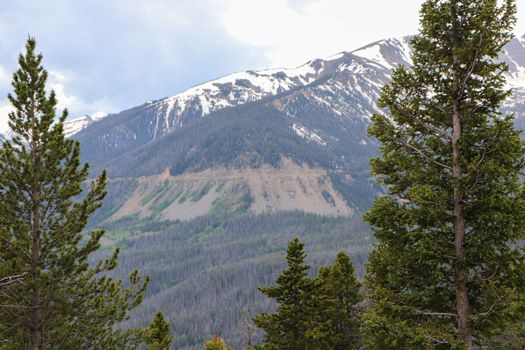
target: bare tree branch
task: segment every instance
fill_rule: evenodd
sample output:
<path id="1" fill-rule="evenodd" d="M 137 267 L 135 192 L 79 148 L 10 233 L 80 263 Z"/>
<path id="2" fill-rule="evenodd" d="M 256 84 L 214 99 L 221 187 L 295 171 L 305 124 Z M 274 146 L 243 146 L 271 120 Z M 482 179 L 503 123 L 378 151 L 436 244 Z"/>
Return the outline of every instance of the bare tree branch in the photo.
<path id="1" fill-rule="evenodd" d="M 3 287 L 14 283 L 21 282 L 27 273 L 22 273 L 22 274 L 4 277 L 2 278 L 0 278 L 0 287 Z"/>

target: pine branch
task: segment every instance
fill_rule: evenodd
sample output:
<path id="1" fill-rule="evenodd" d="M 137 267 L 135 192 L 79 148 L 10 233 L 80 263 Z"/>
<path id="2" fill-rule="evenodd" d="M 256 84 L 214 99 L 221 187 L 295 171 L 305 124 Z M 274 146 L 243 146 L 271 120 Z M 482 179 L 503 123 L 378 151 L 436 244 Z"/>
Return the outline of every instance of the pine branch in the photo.
<path id="1" fill-rule="evenodd" d="M 447 317 L 452 317 L 456 318 L 458 316 L 454 313 L 439 312 L 435 312 L 423 311 L 417 309 L 413 309 L 416 313 L 421 314 L 427 316 Z"/>
<path id="2" fill-rule="evenodd" d="M 396 140 L 399 144 L 414 151 L 421 158 L 437 166 L 448 170 L 452 170 L 452 167 L 446 164 L 440 162 L 433 159 L 427 155 L 420 149 L 404 141 L 402 137 L 398 137 Z"/>

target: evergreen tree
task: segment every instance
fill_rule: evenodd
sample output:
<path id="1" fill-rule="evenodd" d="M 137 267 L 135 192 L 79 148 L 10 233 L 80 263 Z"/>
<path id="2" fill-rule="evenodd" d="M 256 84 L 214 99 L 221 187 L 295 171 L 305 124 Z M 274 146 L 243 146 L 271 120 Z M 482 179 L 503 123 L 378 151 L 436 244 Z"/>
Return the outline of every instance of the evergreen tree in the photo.
<path id="1" fill-rule="evenodd" d="M 142 331 L 137 329 L 122 330 L 114 326 L 128 318 L 129 311 L 141 303 L 147 283 L 135 272 L 130 275 L 130 287 L 124 288 L 119 281 L 113 280 L 106 274 L 117 265 L 118 249 L 108 258 L 93 265 L 87 262 L 90 255 L 99 248 L 103 231 L 83 233 L 90 215 L 100 206 L 105 195 L 106 173 L 89 182 L 91 190 L 82 194 L 82 184 L 87 183 L 88 165 L 80 165 L 78 142 L 64 137 L 63 124 L 67 116 L 67 110 L 56 120 L 55 115 L 57 100 L 54 92 L 47 94 L 45 89 L 47 73 L 42 66 L 42 54 L 35 54 L 35 39 L 28 38 L 25 54 L 19 56 L 19 68 L 13 76 L 14 95 L 7 96 L 16 110 L 9 114 L 9 125 L 14 135 L 12 139 L 4 142 L 0 150 L 0 271 L 7 275 L 25 274 L 22 282 L 2 287 L 0 313 L 0 339 L 12 349 L 136 349 Z"/>
<path id="2" fill-rule="evenodd" d="M 348 254 L 341 252 L 337 255 L 335 265 L 321 267 L 316 281 L 314 308 L 315 316 L 312 320 L 308 335 L 318 350 L 348 350 L 361 348 L 360 325 L 360 311 L 357 305 L 363 300 L 360 291 L 360 284 L 356 278 L 354 268 Z"/>
<path id="3" fill-rule="evenodd" d="M 306 334 L 311 317 L 311 300 L 313 289 L 313 281 L 306 276 L 310 267 L 304 263 L 306 255 L 304 251 L 304 244 L 296 238 L 289 243 L 287 251 L 287 269 L 280 274 L 276 280 L 277 286 L 258 288 L 264 295 L 275 300 L 277 304 L 277 311 L 273 314 L 262 313 L 254 318 L 255 325 L 265 331 L 263 345 L 256 346 L 256 349 L 267 350 L 305 350 L 313 348 L 307 340 Z"/>
<path id="4" fill-rule="evenodd" d="M 170 327 L 169 323 L 165 320 L 163 314 L 160 312 L 158 312 L 155 317 L 152 323 L 148 328 L 145 335 L 144 339 L 147 346 L 147 350 L 167 350 L 170 348 L 172 341 L 172 337 L 170 331 Z"/>
<path id="5" fill-rule="evenodd" d="M 524 165 L 524 145 L 513 125 L 513 116 L 498 113 L 499 106 L 510 93 L 505 87 L 504 73 L 508 67 L 497 60 L 501 49 L 511 39 L 516 10 L 514 1 L 478 0 L 426 0 L 421 9 L 421 31 L 413 40 L 413 68 L 398 67 L 393 73 L 391 83 L 384 87 L 379 103 L 390 115 L 373 115 L 370 133 L 381 142 L 381 156 L 372 161 L 372 171 L 388 189 L 388 194 L 377 200 L 365 218 L 372 226 L 378 244 L 370 255 L 365 282 L 370 294 L 372 306 L 366 317 L 366 346 L 371 349 L 401 348 L 406 349 L 467 349 L 480 348 L 502 333 L 512 323 L 523 322 L 524 315 L 512 312 L 512 304 L 518 301 L 518 291 L 524 289 L 525 271 L 523 245 L 525 217 L 525 196 L 519 177 Z"/>
<path id="6" fill-rule="evenodd" d="M 205 343 L 204 350 L 227 350 L 226 344 L 224 342 L 218 335 L 215 335 L 213 338 Z"/>

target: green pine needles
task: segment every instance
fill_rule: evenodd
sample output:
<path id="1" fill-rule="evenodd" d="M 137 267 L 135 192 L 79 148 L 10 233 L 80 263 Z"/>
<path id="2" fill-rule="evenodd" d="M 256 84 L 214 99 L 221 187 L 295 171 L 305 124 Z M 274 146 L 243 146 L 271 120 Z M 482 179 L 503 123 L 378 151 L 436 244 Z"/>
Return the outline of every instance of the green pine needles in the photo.
<path id="1" fill-rule="evenodd" d="M 511 39 L 516 10 L 514 1 L 478 0 L 429 0 L 424 3 L 421 12 L 421 32 L 413 40 L 413 68 L 398 67 L 394 72 L 391 83 L 384 87 L 379 102 L 389 115 L 374 115 L 369 133 L 381 142 L 381 156 L 372 161 L 373 173 L 388 190 L 388 194 L 378 199 L 366 216 L 378 242 L 369 259 L 365 281 L 372 305 L 365 318 L 365 341 L 367 349 L 463 349 L 484 348 L 517 324 L 525 322 L 523 313 L 516 312 L 525 284 L 525 270 L 523 244 L 525 219 L 525 195 L 520 178 L 524 165 L 524 143 L 513 126 L 513 116 L 499 114 L 500 103 L 511 93 L 505 87 L 504 73 L 508 67 L 497 60 L 501 49 Z"/>
<path id="2" fill-rule="evenodd" d="M 106 272 L 114 269 L 117 263 L 118 249 L 107 259 L 92 265 L 88 261 L 89 256 L 99 248 L 104 231 L 84 232 L 89 216 L 100 206 L 105 195 L 106 173 L 91 181 L 88 193 L 82 193 L 82 184 L 88 182 L 88 164 L 80 165 L 78 142 L 64 137 L 63 124 L 67 116 L 66 110 L 57 120 L 55 116 L 57 102 L 54 92 L 47 94 L 45 89 L 47 73 L 42 66 L 42 55 L 35 54 L 35 39 L 28 38 L 25 54 L 19 57 L 19 68 L 13 77 L 14 94 L 8 97 L 16 111 L 9 114 L 9 124 L 14 136 L 0 147 L 0 273 L 4 276 L 21 276 L 22 280 L 2 286 L 0 296 L 0 349 L 55 349 L 59 350 L 100 349 L 135 349 L 142 340 L 143 329 L 121 329 L 115 326 L 128 319 L 129 311 L 141 304 L 148 281 L 135 272 L 131 274 L 128 288 L 108 277 Z"/>
<path id="3" fill-rule="evenodd" d="M 254 349 L 269 350 L 343 350 L 360 349 L 361 344 L 360 329 L 360 309 L 358 305 L 362 299 L 360 292 L 360 285 L 355 275 L 354 268 L 349 257 L 343 252 L 338 254 L 334 265 L 322 267 L 317 278 L 309 278 L 307 274 L 310 267 L 304 263 L 306 256 L 303 244 L 296 238 L 290 242 L 287 252 L 287 269 L 278 276 L 275 287 L 258 288 L 263 294 L 275 300 L 278 308 L 274 314 L 263 313 L 255 317 L 254 321 L 256 325 L 264 330 L 264 342 Z"/>

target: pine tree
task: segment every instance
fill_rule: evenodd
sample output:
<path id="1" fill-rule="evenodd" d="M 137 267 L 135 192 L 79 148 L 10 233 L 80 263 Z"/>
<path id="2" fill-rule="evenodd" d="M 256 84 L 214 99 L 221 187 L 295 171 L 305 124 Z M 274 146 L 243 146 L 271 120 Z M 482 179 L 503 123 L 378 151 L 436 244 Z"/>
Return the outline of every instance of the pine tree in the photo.
<path id="1" fill-rule="evenodd" d="M 172 337 L 170 331 L 170 327 L 169 323 L 165 320 L 163 314 L 160 312 L 158 312 L 155 317 L 152 323 L 148 328 L 144 337 L 147 346 L 147 350 L 169 350 L 172 342 Z"/>
<path id="2" fill-rule="evenodd" d="M 306 276 L 310 267 L 304 263 L 306 256 L 303 243 L 296 238 L 289 243 L 287 251 L 287 269 L 280 274 L 276 280 L 277 286 L 258 288 L 264 295 L 275 300 L 277 304 L 277 311 L 273 314 L 262 313 L 254 318 L 255 325 L 265 331 L 263 345 L 256 346 L 256 349 L 267 350 L 305 350 L 313 348 L 305 337 L 311 317 L 311 300 L 313 289 L 313 281 Z"/>
<path id="3" fill-rule="evenodd" d="M 88 262 L 89 255 L 99 248 L 103 231 L 84 232 L 89 216 L 100 206 L 105 195 L 106 173 L 89 182 L 90 188 L 86 195 L 81 188 L 88 180 L 88 165 L 80 165 L 78 142 L 64 137 L 63 124 L 67 116 L 67 110 L 57 120 L 55 116 L 57 101 L 54 91 L 47 95 L 45 88 L 47 73 L 42 66 L 42 54 L 35 54 L 35 39 L 28 38 L 25 54 L 19 56 L 19 68 L 13 76 L 14 95 L 7 96 L 16 110 L 9 114 L 9 125 L 15 136 L 0 147 L 0 271 L 8 275 L 24 274 L 23 283 L 10 284 L 2 289 L 2 300 L 0 308 L 0 339 L 14 349 L 76 349 L 134 349 L 140 340 L 141 329 L 121 329 L 114 327 L 128 318 L 129 311 L 141 303 L 147 283 L 136 271 L 130 275 L 130 288 L 124 288 L 119 281 L 115 281 L 106 275 L 117 263 L 118 249 L 108 258 L 93 265 Z"/>
<path id="4" fill-rule="evenodd" d="M 391 83 L 384 87 L 378 104 L 390 114 L 373 116 L 369 133 L 381 142 L 381 156 L 372 161 L 372 171 L 387 188 L 389 194 L 377 200 L 365 218 L 372 226 L 378 244 L 370 255 L 365 283 L 370 295 L 372 306 L 366 317 L 366 346 L 371 349 L 401 348 L 406 349 L 467 349 L 480 348 L 502 333 L 509 324 L 523 321 L 523 314 L 511 313 L 512 304 L 518 301 L 518 291 L 524 289 L 525 271 L 523 245 L 525 217 L 525 196 L 519 177 L 524 165 L 524 145 L 513 125 L 513 116 L 498 113 L 500 104 L 510 93 L 505 87 L 504 74 L 507 65 L 498 62 L 499 52 L 510 39 L 516 11 L 514 1 L 478 0 L 428 0 L 422 5 L 420 33 L 413 40 L 413 68 L 398 67 L 393 73 Z"/>
<path id="5" fill-rule="evenodd" d="M 331 266 L 325 266 L 320 268 L 318 276 L 315 280 L 316 287 L 313 306 L 315 315 L 310 322 L 308 336 L 319 350 L 348 350 L 361 348 L 360 324 L 360 312 L 358 304 L 363 300 L 360 290 L 360 284 L 356 278 L 354 268 L 348 254 L 341 252 L 337 255 L 335 264 Z"/>

